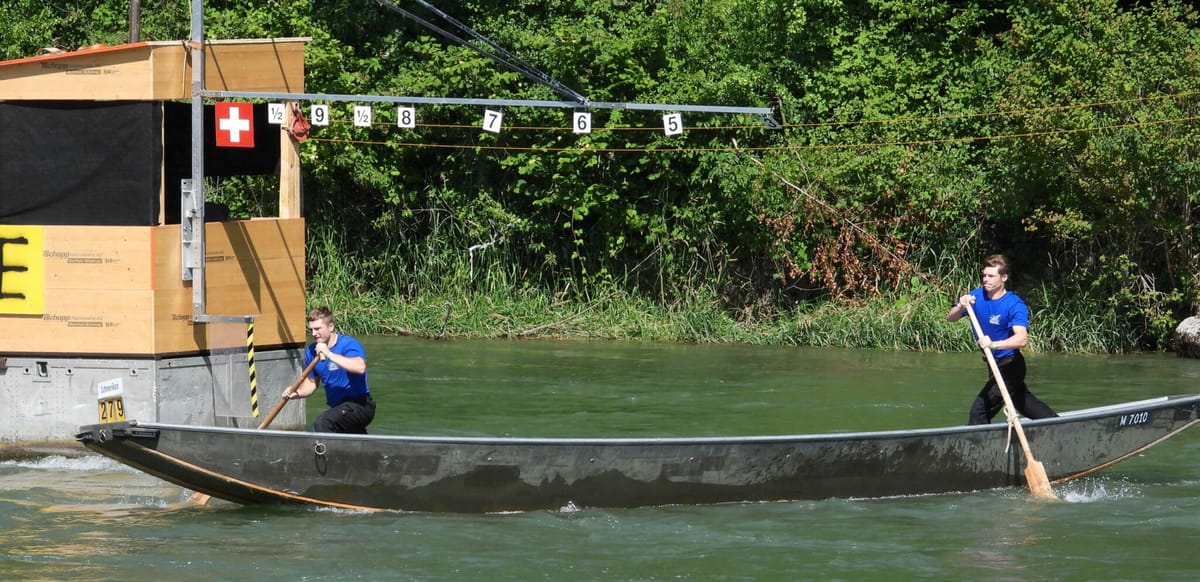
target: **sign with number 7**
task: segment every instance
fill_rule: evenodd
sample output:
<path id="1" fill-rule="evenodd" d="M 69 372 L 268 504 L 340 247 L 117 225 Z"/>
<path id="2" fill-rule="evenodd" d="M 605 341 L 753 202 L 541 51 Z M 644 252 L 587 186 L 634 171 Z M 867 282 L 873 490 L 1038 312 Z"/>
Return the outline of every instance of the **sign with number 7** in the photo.
<path id="1" fill-rule="evenodd" d="M 485 109 L 482 129 L 489 132 L 499 134 L 501 131 L 503 117 L 503 113 L 500 111 Z"/>

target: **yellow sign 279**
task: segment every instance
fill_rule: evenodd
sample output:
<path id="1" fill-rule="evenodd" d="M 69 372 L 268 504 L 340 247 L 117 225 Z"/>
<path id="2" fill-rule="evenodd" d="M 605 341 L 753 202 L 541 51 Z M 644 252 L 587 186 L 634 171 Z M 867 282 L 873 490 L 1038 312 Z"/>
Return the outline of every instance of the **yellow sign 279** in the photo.
<path id="1" fill-rule="evenodd" d="M 98 411 L 100 423 L 107 423 L 122 422 L 126 420 L 123 398 L 123 383 L 121 377 L 111 380 L 98 383 L 97 388 Z"/>
<path id="2" fill-rule="evenodd" d="M 110 399 L 102 400 L 98 402 L 99 414 L 99 419 L 100 423 L 107 423 L 122 422 L 126 420 L 122 398 L 120 396 Z"/>

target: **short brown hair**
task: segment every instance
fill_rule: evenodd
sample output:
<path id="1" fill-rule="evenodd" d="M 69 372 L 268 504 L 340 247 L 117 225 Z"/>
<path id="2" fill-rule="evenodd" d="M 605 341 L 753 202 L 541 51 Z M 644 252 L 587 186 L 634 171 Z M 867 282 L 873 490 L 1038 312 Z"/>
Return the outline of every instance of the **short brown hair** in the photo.
<path id="1" fill-rule="evenodd" d="M 334 319 L 332 311 L 327 306 L 322 306 L 312 309 L 307 316 L 307 322 L 313 322 L 318 320 L 322 320 L 329 324 L 334 324 Z"/>
<path id="2" fill-rule="evenodd" d="M 1011 264 L 1008 258 L 1002 254 L 992 254 L 985 258 L 983 262 L 984 268 L 991 267 L 997 267 L 997 274 L 1004 276 L 1009 274 Z"/>

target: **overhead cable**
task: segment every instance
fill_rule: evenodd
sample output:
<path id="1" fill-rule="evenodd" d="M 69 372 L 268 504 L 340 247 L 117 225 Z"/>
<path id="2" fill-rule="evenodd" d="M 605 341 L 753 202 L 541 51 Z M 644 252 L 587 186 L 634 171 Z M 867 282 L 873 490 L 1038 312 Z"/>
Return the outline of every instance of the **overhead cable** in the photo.
<path id="1" fill-rule="evenodd" d="M 497 63 L 523 75 L 530 80 L 547 87 L 556 93 L 586 106 L 590 103 L 589 99 L 499 45 L 487 37 L 423 0 L 414 0 L 462 33 L 481 43 L 482 47 L 454 32 L 449 31 L 420 17 L 388 0 L 376 0 L 377 3 L 415 22 L 448 40 L 473 50 Z"/>

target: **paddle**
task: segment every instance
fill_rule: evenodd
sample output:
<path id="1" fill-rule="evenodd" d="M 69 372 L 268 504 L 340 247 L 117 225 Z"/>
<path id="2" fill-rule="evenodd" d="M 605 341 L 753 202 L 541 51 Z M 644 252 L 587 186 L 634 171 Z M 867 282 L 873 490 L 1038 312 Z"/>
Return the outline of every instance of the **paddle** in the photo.
<path id="1" fill-rule="evenodd" d="M 324 358 L 314 358 L 289 387 L 284 390 L 279 401 L 273 408 L 257 428 L 261 430 L 267 428 L 269 425 L 282 410 L 290 400 L 286 396 L 291 393 L 296 391 L 305 378 L 311 373 L 319 359 Z M 187 505 L 203 505 L 207 503 L 211 500 L 211 496 L 196 491 L 186 502 Z"/>
<path id="2" fill-rule="evenodd" d="M 1007 388 L 992 352 L 990 348 L 982 348 L 1005 404 L 1006 414 L 1013 424 L 1026 459 L 1026 466 L 1024 474 L 1032 495 L 1037 498 L 1056 500 L 1057 496 L 1052 489 L 1043 464 L 1035 460 Z M 964 303 L 963 305 L 970 318 L 977 337 L 983 337 L 982 329 L 971 305 Z"/>
<path id="3" fill-rule="evenodd" d="M 288 388 L 284 390 L 279 401 L 260 424 L 257 428 L 261 430 L 267 428 L 274 419 L 282 410 L 290 400 L 286 396 L 291 393 L 296 391 L 305 378 L 310 374 L 319 360 L 324 358 L 314 358 L 292 384 Z"/>

